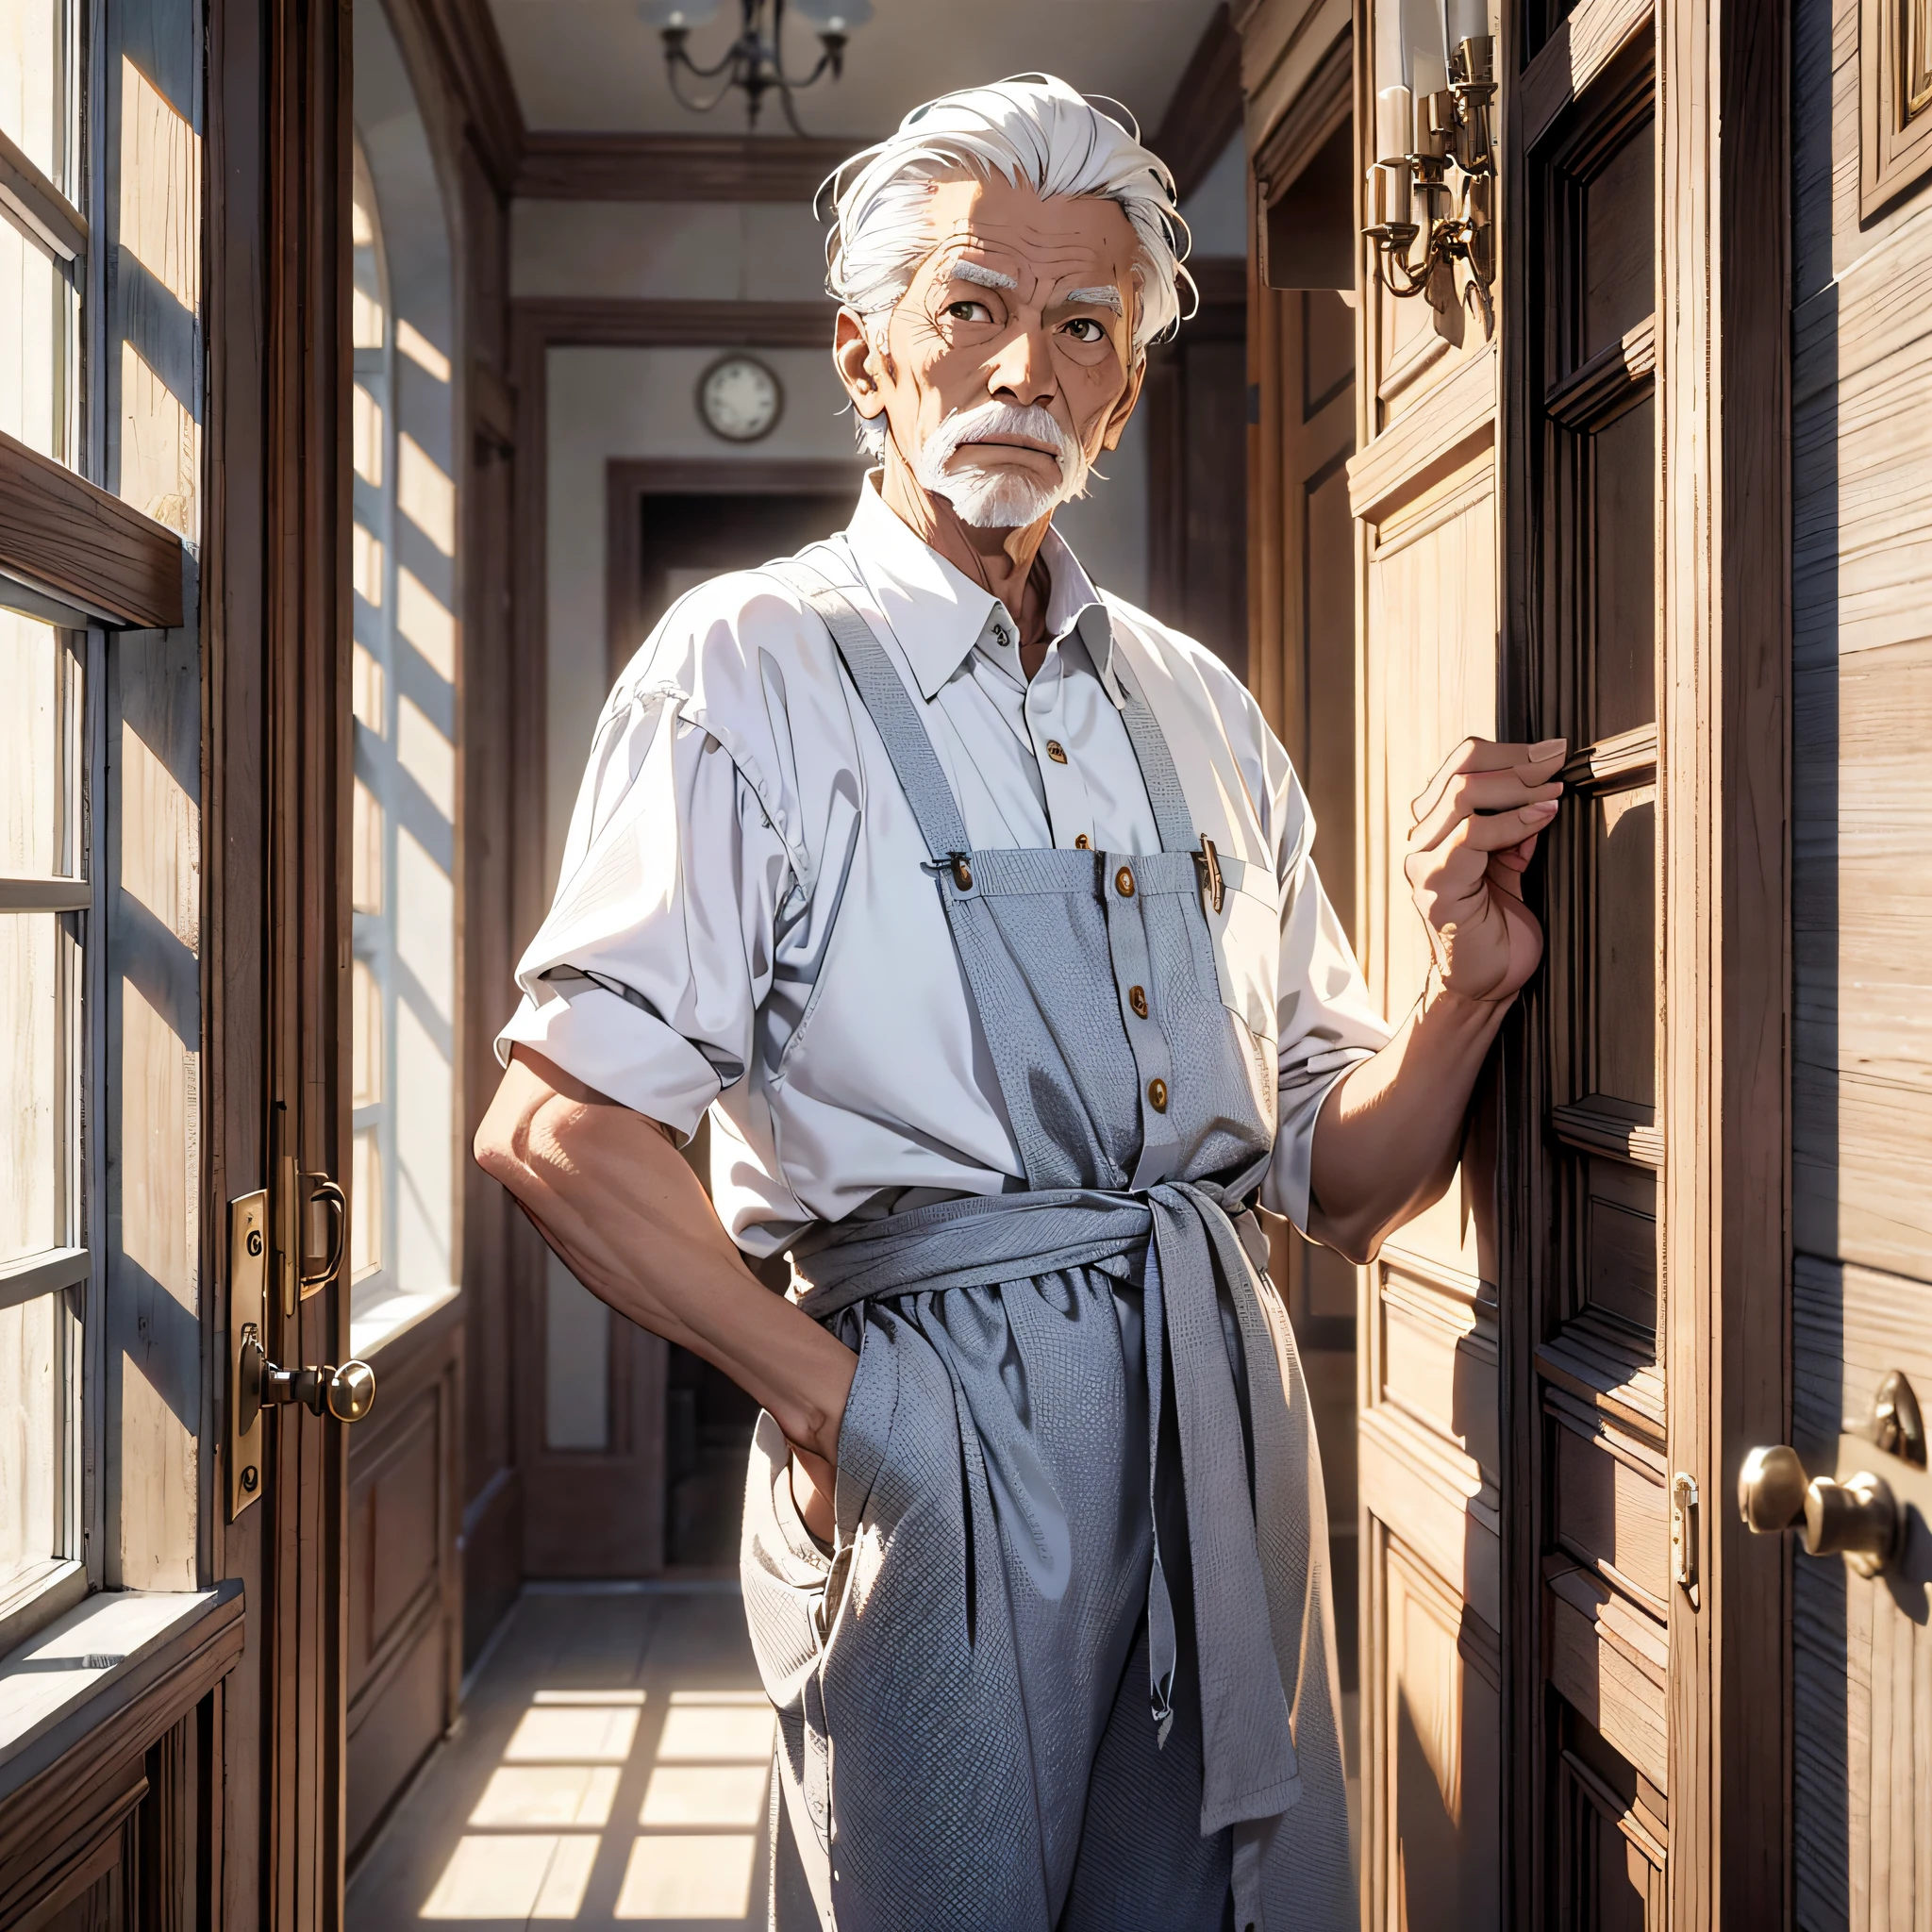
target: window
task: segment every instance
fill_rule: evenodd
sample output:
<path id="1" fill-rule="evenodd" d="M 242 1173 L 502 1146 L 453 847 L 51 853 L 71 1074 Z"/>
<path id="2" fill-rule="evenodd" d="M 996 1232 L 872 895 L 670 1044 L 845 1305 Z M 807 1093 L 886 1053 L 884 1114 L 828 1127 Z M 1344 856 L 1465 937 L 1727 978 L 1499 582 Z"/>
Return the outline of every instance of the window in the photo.
<path id="1" fill-rule="evenodd" d="M 0 485 L 37 515 L 0 520 L 0 1652 L 97 1586 L 191 1587 L 197 1574 L 194 1478 L 199 1362 L 199 987 L 198 646 L 184 583 L 183 548 L 197 531 L 201 359 L 199 65 L 194 37 L 123 29 L 122 8 L 66 0 L 5 0 L 0 22 Z M 123 1509 L 122 1459 L 146 1473 L 166 1463 L 185 1479 L 142 1491 L 156 1507 Z"/>
<path id="2" fill-rule="evenodd" d="M 355 602 L 350 692 L 355 745 L 350 832 L 354 944 L 351 982 L 353 1141 L 349 1174 L 353 1343 L 359 1354 L 455 1291 L 457 1279 L 455 1135 L 457 758 L 456 506 L 450 457 L 451 364 L 430 338 L 447 328 L 436 296 L 447 287 L 436 261 L 391 260 L 374 178 L 359 142 L 354 158 L 351 438 L 354 509 L 350 562 Z"/>
<path id="3" fill-rule="evenodd" d="M 78 1484 L 82 1315 L 90 1269 L 81 1164 L 82 962 L 91 893 L 83 875 L 84 658 L 87 640 L 19 612 L 0 608 L 0 1634 L 64 1579 L 84 1588 Z"/>
<path id="4" fill-rule="evenodd" d="M 0 592 L 0 1650 L 86 1587 L 80 1488 L 82 1363 L 90 1267 L 83 1153 L 87 940 L 92 899 L 87 841 L 89 631 L 62 627 L 41 602 L 8 583 Z M 79 117 L 75 16 L 63 0 L 11 0 L 0 23 L 0 427 L 35 454 L 73 465 L 81 439 L 79 315 L 86 268 L 76 152 Z"/>

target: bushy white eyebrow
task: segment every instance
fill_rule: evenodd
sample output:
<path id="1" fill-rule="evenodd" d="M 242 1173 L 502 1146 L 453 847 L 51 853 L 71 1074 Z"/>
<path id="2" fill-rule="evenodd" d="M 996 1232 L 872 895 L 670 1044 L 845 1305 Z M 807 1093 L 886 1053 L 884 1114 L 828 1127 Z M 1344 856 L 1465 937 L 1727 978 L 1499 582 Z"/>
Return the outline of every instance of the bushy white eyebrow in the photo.
<path id="1" fill-rule="evenodd" d="M 1109 285 L 1074 290 L 1063 298 L 1065 306 L 1092 306 L 1109 309 L 1118 314 L 1124 314 L 1124 305 L 1119 290 Z"/>
<path id="2" fill-rule="evenodd" d="M 968 261 L 956 261 L 948 269 L 948 278 L 989 288 L 1008 291 L 1016 290 L 1018 285 L 1014 277 L 989 267 Z"/>

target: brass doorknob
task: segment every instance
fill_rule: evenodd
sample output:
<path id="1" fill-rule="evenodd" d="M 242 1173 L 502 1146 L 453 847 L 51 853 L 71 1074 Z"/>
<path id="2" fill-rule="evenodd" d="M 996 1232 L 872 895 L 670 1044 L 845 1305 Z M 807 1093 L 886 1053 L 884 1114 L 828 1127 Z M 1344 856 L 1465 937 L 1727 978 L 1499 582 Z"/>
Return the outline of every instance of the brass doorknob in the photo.
<path id="1" fill-rule="evenodd" d="M 359 1422 L 372 1411 L 377 1386 L 372 1366 L 355 1358 L 340 1366 L 328 1365 L 285 1369 L 270 1360 L 252 1323 L 242 1332 L 238 1398 L 246 1412 L 241 1420 L 246 1427 L 263 1406 L 298 1403 L 319 1417 L 326 1413 L 346 1424 Z"/>
<path id="2" fill-rule="evenodd" d="M 372 1366 L 358 1359 L 353 1359 L 338 1367 L 321 1372 L 326 1378 L 325 1399 L 328 1411 L 342 1423 L 356 1423 L 365 1418 L 373 1408 L 376 1391 L 375 1377 Z"/>
<path id="3" fill-rule="evenodd" d="M 1901 1541 L 1904 1517 L 1887 1481 L 1872 1472 L 1857 1472 L 1842 1482 L 1826 1475 L 1807 1480 L 1801 1459 L 1789 1445 L 1779 1444 L 1751 1450 L 1740 1468 L 1738 1489 L 1740 1515 L 1752 1531 L 1770 1534 L 1800 1526 L 1804 1549 L 1813 1557 L 1844 1555 L 1862 1574 L 1877 1574 L 1894 1558 Z"/>

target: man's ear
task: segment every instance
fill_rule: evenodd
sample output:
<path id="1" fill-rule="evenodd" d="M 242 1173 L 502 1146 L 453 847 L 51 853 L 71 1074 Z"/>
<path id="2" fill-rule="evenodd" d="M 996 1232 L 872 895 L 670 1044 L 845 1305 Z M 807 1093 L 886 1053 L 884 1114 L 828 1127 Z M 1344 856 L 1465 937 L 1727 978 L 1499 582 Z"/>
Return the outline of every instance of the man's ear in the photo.
<path id="1" fill-rule="evenodd" d="M 833 351 L 835 368 L 857 414 L 868 420 L 878 416 L 885 408 L 877 355 L 858 314 L 851 308 L 841 308 L 836 320 Z"/>
<path id="2" fill-rule="evenodd" d="M 1117 449 L 1121 437 L 1137 403 L 1146 374 L 1146 358 L 1144 353 L 1138 358 L 1125 389 L 1110 413 L 1103 443 L 1105 450 L 1111 451 Z"/>

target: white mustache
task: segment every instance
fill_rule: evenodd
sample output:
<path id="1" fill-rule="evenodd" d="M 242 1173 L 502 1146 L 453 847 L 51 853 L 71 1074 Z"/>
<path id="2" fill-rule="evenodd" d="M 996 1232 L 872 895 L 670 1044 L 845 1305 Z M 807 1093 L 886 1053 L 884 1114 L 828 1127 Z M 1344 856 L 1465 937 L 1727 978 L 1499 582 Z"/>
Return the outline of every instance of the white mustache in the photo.
<path id="1" fill-rule="evenodd" d="M 967 525 L 996 528 L 1026 526 L 1084 491 L 1091 467 L 1082 446 L 1041 407 L 989 402 L 946 417 L 921 447 L 913 469 L 920 483 L 930 494 L 947 499 Z M 1020 471 L 972 459 L 956 472 L 946 467 L 963 446 L 1001 435 L 1023 437 L 1050 446 L 1056 454 L 1060 475 L 1057 484 L 1047 485 Z"/>
<path id="2" fill-rule="evenodd" d="M 1064 489 L 1070 481 L 1076 490 L 1088 468 L 1084 452 L 1069 432 L 1043 407 L 1012 405 L 992 401 L 947 416 L 924 443 L 920 452 L 921 481 L 931 489 L 928 474 L 941 475 L 962 446 L 1001 435 L 1015 436 L 1048 444 L 1056 452 Z"/>

